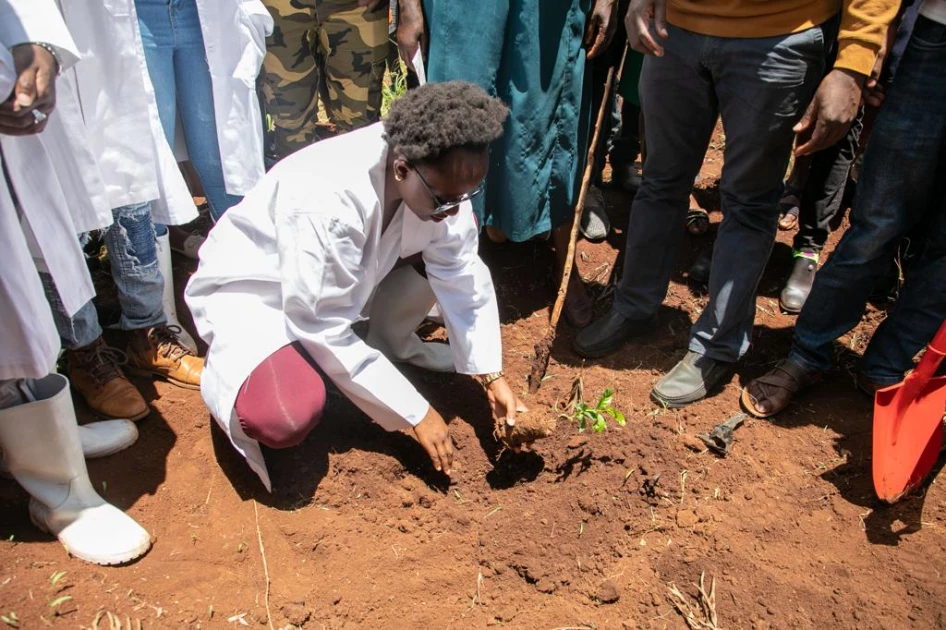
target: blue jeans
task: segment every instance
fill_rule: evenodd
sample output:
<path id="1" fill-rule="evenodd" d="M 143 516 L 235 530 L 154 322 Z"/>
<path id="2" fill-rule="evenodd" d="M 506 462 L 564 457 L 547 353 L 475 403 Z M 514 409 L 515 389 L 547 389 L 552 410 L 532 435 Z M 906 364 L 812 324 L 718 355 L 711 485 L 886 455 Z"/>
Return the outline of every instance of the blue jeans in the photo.
<path id="1" fill-rule="evenodd" d="M 148 328 L 167 323 L 162 303 L 164 280 L 160 271 L 155 243 L 155 228 L 152 221 L 150 202 L 120 207 L 112 210 L 114 222 L 105 232 L 105 242 L 108 249 L 112 274 L 122 311 L 120 325 L 123 330 L 134 330 Z M 41 278 L 64 349 L 70 350 L 86 347 L 103 334 L 93 302 L 89 300 L 71 319 L 66 313 L 52 277 L 47 273 L 40 273 Z"/>
<path id="2" fill-rule="evenodd" d="M 664 57 L 646 57 L 639 82 L 647 151 L 642 185 L 634 199 L 631 211 L 623 273 L 616 292 L 614 309 L 628 319 L 646 319 L 655 314 L 665 298 L 681 242 L 680 230 L 688 210 L 688 198 L 719 115 L 727 132 L 720 192 L 724 216 L 715 246 L 709 283 L 710 301 L 691 330 L 689 350 L 721 361 L 734 362 L 748 350 L 754 320 L 756 289 L 774 243 L 778 217 L 777 203 L 794 138 L 793 125 L 799 120 L 823 74 L 826 45 L 836 35 L 834 21 L 799 33 L 767 38 L 724 38 L 701 35 L 670 25 Z"/>
<path id="3" fill-rule="evenodd" d="M 913 367 L 913 357 L 933 336 L 946 316 L 946 83 L 941 76 L 946 65 L 946 26 L 920 16 L 900 63 L 895 81 L 877 118 L 865 156 L 850 226 L 825 266 L 818 273 L 807 303 L 796 324 L 790 359 L 810 370 L 826 371 L 832 366 L 833 342 L 859 323 L 875 281 L 885 273 L 902 238 L 917 229 L 926 237 L 914 262 L 909 266 L 899 300 L 876 331 L 863 358 L 861 369 L 867 379 L 886 386 L 901 381 L 905 371 Z"/>
<path id="4" fill-rule="evenodd" d="M 240 196 L 227 194 L 216 130 L 212 84 L 195 0 L 135 0 L 144 50 L 150 77 L 153 84 L 160 118 L 168 142 L 173 146 L 176 120 L 179 114 L 189 156 L 198 174 L 215 220 L 241 200 Z"/>

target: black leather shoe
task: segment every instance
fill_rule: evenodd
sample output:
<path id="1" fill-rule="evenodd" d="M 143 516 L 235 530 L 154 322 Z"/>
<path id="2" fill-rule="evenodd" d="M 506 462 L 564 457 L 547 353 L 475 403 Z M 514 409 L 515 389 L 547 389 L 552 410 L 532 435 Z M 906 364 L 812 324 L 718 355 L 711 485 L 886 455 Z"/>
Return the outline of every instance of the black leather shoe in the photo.
<path id="1" fill-rule="evenodd" d="M 578 333 L 573 344 L 574 350 L 580 355 L 587 358 L 598 358 L 606 356 L 618 350 L 629 338 L 653 331 L 656 326 L 657 320 L 656 315 L 644 320 L 630 319 L 624 317 L 612 309 L 608 314 L 593 322 Z"/>
<path id="2" fill-rule="evenodd" d="M 786 312 L 794 314 L 800 313 L 812 288 L 817 268 L 817 261 L 804 257 L 796 257 L 792 272 L 786 282 L 780 296 L 780 306 Z"/>
<path id="3" fill-rule="evenodd" d="M 669 408 L 679 408 L 700 400 L 722 385 L 732 373 L 734 364 L 720 361 L 689 351 L 683 359 L 655 385 L 651 393 L 651 400 Z"/>
<path id="4" fill-rule="evenodd" d="M 689 279 L 696 283 L 706 285 L 709 283 L 712 260 L 713 249 L 709 248 L 701 253 L 694 262 L 689 271 Z"/>

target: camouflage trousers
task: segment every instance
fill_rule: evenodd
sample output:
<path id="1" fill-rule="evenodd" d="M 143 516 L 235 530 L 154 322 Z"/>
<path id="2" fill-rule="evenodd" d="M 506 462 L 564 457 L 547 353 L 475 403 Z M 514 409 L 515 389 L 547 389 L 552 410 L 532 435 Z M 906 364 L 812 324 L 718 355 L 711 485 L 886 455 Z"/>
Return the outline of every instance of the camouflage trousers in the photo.
<path id="1" fill-rule="evenodd" d="M 274 32 L 267 42 L 267 51 L 260 80 L 266 111 L 272 122 L 276 158 L 282 158 L 318 140 L 319 101 L 329 120 L 342 133 L 379 120 L 385 60 L 389 49 L 387 8 L 369 12 L 358 6 L 357 0 L 263 0 L 275 22 Z"/>

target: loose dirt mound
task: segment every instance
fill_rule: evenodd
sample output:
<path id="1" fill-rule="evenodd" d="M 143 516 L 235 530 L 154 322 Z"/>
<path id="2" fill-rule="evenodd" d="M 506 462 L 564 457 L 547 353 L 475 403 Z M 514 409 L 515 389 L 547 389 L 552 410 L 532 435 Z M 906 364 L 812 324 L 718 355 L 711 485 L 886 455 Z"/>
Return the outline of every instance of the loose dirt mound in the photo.
<path id="1" fill-rule="evenodd" d="M 481 387 L 469 378 L 405 370 L 450 422 L 458 453 L 452 479 L 434 473 L 420 447 L 405 435 L 384 433 L 337 395 L 323 424 L 300 447 L 267 455 L 276 489 L 270 496 L 214 426 L 196 393 L 138 380 L 156 411 L 140 424 L 140 442 L 123 454 L 89 464 L 96 488 L 151 530 L 156 542 L 148 557 L 126 568 L 95 568 L 73 559 L 29 524 L 25 494 L 11 482 L 0 481 L 0 614 L 24 628 L 61 627 L 111 627 L 104 610 L 143 628 L 256 627 L 357 628 L 685 628 L 669 586 L 677 587 L 701 620 L 698 579 L 716 580 L 715 608 L 721 628 L 944 628 L 946 495 L 940 481 L 894 508 L 880 507 L 872 496 L 869 461 L 871 404 L 851 387 L 850 364 L 883 314 L 875 310 L 838 347 L 842 368 L 773 422 L 750 420 L 737 431 L 732 455 L 723 460 L 693 449 L 692 434 L 705 432 L 737 411 L 740 385 L 763 372 L 788 350 L 792 319 L 778 313 L 777 290 L 790 264 L 788 235 L 782 234 L 759 292 L 754 348 L 724 392 L 679 412 L 655 408 L 647 396 L 654 381 L 684 354 L 688 328 L 707 301 L 681 274 L 710 239 L 689 239 L 680 228 L 686 246 L 656 333 L 601 361 L 584 363 L 570 351 L 571 332 L 564 329 L 553 350 L 549 377 L 537 396 L 524 398 L 536 418 L 552 418 L 581 366 L 586 396 L 595 399 L 607 386 L 616 390 L 615 404 L 628 418 L 627 428 L 580 436 L 565 420 L 530 453 L 502 452 Z M 541 246 L 521 245 L 486 250 L 499 289 L 507 373 L 524 393 L 533 345 L 544 330 L 553 291 L 551 280 L 536 271 L 552 267 Z M 579 265 L 584 278 L 598 281 L 599 312 L 610 302 L 608 282 L 625 226 L 629 198 L 609 192 L 617 233 L 604 245 L 580 245 Z"/>

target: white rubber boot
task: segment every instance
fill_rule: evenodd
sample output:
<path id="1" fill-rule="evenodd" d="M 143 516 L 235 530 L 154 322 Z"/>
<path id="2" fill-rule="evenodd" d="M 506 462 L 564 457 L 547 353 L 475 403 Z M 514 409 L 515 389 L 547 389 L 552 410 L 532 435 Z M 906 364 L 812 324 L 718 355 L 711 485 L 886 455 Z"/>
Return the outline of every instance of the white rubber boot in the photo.
<path id="1" fill-rule="evenodd" d="M 135 423 L 124 419 L 116 419 L 112 420 L 100 421 L 78 426 L 78 431 L 84 459 L 102 458 L 122 451 L 134 444 L 137 440 L 139 435 Z M 12 478 L 1 451 L 0 453 L 0 477 Z"/>
<path id="2" fill-rule="evenodd" d="M 134 422 L 124 419 L 114 419 L 94 422 L 78 426 L 80 442 L 85 459 L 92 459 L 105 457 L 127 449 L 137 441 L 139 433 Z"/>
<path id="3" fill-rule="evenodd" d="M 174 287 L 173 273 L 169 235 L 167 233 L 162 236 L 158 236 L 156 242 L 157 256 L 161 273 L 164 279 L 164 289 L 162 299 L 163 309 L 167 319 L 167 324 L 179 329 L 176 334 L 181 343 L 193 352 L 196 357 L 198 349 L 196 342 L 180 322 L 177 315 Z"/>
<path id="4" fill-rule="evenodd" d="M 146 553 L 151 546 L 150 535 L 131 518 L 101 498 L 92 487 L 85 464 L 67 379 L 59 374 L 52 374 L 42 379 L 25 381 L 35 401 L 0 410 L 0 445 L 11 474 L 32 497 L 29 508 L 31 519 L 36 526 L 55 535 L 68 552 L 80 559 L 100 565 L 114 565 L 131 561 Z"/>
<path id="5" fill-rule="evenodd" d="M 427 279 L 421 276 L 412 266 L 408 265 L 391 271 L 382 281 L 374 294 L 369 313 L 369 330 L 366 342 L 383 353 L 393 361 L 404 362 L 433 371 L 444 372 L 455 372 L 453 355 L 449 345 L 441 343 L 423 342 L 415 332 L 417 328 L 425 319 L 437 300 Z"/>

